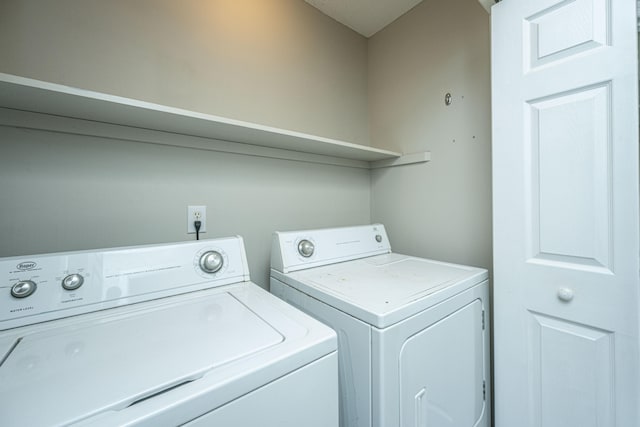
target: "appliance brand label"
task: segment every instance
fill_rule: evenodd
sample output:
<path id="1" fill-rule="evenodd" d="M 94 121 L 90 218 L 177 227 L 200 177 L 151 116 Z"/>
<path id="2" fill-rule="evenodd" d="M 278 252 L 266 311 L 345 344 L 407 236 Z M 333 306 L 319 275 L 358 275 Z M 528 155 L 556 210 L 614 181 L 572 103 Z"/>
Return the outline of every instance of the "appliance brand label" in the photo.
<path id="1" fill-rule="evenodd" d="M 36 262 L 28 261 L 27 261 L 19 263 L 16 267 L 17 269 L 23 271 L 31 270 L 37 267 L 37 263 Z"/>
<path id="2" fill-rule="evenodd" d="M 23 307 L 12 309 L 9 310 L 10 313 L 14 313 L 19 312 L 32 310 L 35 308 L 32 306 L 26 306 L 28 307 Z"/>

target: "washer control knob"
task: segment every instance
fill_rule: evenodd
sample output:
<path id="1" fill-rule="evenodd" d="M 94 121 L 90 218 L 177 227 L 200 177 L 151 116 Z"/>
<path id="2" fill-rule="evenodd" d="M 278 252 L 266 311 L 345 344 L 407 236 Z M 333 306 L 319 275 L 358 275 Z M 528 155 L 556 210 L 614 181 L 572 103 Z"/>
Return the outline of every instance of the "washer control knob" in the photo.
<path id="1" fill-rule="evenodd" d="M 309 257 L 313 255 L 315 249 L 314 245 L 311 241 L 304 239 L 306 240 L 301 240 L 298 245 L 298 253 L 304 257 Z"/>
<path id="2" fill-rule="evenodd" d="M 379 243 L 382 242 L 382 236 L 378 234 L 378 235 L 375 236 L 375 240 Z"/>
<path id="3" fill-rule="evenodd" d="M 29 296 L 35 292 L 37 288 L 36 283 L 30 280 L 26 280 L 24 281 L 20 281 L 13 285 L 11 289 L 11 295 L 16 298 L 24 298 Z"/>
<path id="4" fill-rule="evenodd" d="M 224 262 L 222 255 L 216 251 L 206 251 L 200 258 L 199 265 L 202 270 L 207 273 L 215 273 L 219 271 L 222 267 Z"/>
<path id="5" fill-rule="evenodd" d="M 84 279 L 82 275 L 75 273 L 77 274 L 71 274 L 66 276 L 62 281 L 62 287 L 66 290 L 72 291 L 77 289 L 83 285 Z"/>

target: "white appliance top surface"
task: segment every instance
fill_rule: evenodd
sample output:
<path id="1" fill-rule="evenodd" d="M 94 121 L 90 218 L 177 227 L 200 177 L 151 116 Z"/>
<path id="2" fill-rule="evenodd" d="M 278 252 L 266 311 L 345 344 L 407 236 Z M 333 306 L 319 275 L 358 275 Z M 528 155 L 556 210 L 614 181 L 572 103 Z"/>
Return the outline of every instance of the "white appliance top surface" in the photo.
<path id="1" fill-rule="evenodd" d="M 296 322 L 286 316 L 287 307 L 271 295 L 251 284 L 235 285 L 236 291 L 232 292 L 220 288 L 94 313 L 19 328 L 0 334 L 0 408 L 2 425 L 60 425 L 82 420 L 106 411 L 120 411 L 141 400 L 217 371 L 233 373 L 230 367 L 275 348 L 269 357 L 255 360 L 241 371 L 248 372 L 294 351 L 332 339 L 332 332 L 327 328 L 314 335 L 310 331 L 318 322 L 305 324 L 303 318 Z M 292 347 L 290 341 L 297 337 L 306 339 Z M 328 346 L 320 355 L 332 350 Z"/>
<path id="2" fill-rule="evenodd" d="M 315 297 L 376 327 L 385 327 L 410 316 L 487 279 L 487 271 L 483 269 L 441 262 L 391 253 L 283 274 L 272 271 L 273 276 Z"/>

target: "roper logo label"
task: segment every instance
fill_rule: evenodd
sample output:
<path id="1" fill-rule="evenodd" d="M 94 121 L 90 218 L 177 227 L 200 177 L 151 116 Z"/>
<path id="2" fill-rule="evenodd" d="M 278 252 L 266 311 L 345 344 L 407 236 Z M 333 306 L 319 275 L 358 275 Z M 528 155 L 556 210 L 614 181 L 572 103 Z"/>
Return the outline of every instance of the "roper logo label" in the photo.
<path id="1" fill-rule="evenodd" d="M 24 261 L 26 262 L 22 262 L 17 265 L 16 268 L 23 271 L 27 270 L 31 270 L 35 268 L 37 265 L 37 263 L 36 262 L 28 261 Z"/>

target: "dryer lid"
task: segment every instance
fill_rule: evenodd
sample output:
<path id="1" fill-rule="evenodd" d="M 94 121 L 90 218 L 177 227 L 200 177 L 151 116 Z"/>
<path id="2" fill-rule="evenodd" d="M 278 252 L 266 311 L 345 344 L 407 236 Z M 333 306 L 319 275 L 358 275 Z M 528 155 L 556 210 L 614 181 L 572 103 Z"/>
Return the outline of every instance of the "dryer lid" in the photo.
<path id="1" fill-rule="evenodd" d="M 488 275 L 487 270 L 473 267 L 441 262 L 392 253 L 290 273 L 287 276 L 295 280 L 285 280 L 291 285 L 367 323 L 380 328 L 391 325 L 487 279 Z"/>
<path id="2" fill-rule="evenodd" d="M 0 349 L 0 410 L 4 425 L 65 425 L 104 411 L 121 409 L 185 383 L 197 379 L 213 369 L 230 364 L 283 342 L 283 335 L 230 294 L 225 292 L 179 302 L 157 304 L 152 308 L 140 308 L 88 321 L 66 322 L 63 327 L 42 329 L 16 337 L 11 345 Z M 6 335 L 1 341 L 7 342 Z"/>

